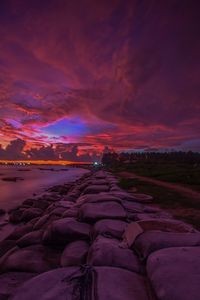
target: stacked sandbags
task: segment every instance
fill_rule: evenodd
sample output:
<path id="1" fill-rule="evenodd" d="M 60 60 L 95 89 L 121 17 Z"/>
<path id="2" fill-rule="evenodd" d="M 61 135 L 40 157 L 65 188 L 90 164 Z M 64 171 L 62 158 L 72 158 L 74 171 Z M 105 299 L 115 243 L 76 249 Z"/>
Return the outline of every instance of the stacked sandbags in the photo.
<path id="1" fill-rule="evenodd" d="M 56 299 L 115 300 L 149 300 L 154 298 L 151 288 L 155 290 L 158 300 L 169 300 L 163 298 L 161 285 L 165 291 L 164 282 L 158 282 L 159 277 L 162 273 L 162 262 L 157 264 L 159 276 L 152 271 L 151 264 L 151 257 L 165 248 L 174 249 L 178 246 L 190 246 L 199 247 L 200 234 L 191 226 L 182 222 L 173 220 L 167 213 L 147 203 L 153 201 L 151 196 L 125 192 L 117 186 L 117 179 L 109 173 L 104 171 L 97 171 L 84 177 L 73 185 L 55 187 L 50 194 L 40 198 L 42 203 L 29 199 L 13 212 L 13 217 L 16 222 L 23 222 L 2 244 L 0 263 L 1 270 L 5 276 L 10 273 L 19 272 L 31 274 L 36 273 L 44 273 L 27 282 L 24 286 L 20 286 L 14 300 L 35 299 L 47 300 Z M 169 299 L 180 300 L 171 294 Z M 147 270 L 148 280 L 146 277 L 146 260 L 148 265 Z M 147 284 L 150 280 L 152 287 Z M 27 280 L 25 275 L 23 281 Z"/>

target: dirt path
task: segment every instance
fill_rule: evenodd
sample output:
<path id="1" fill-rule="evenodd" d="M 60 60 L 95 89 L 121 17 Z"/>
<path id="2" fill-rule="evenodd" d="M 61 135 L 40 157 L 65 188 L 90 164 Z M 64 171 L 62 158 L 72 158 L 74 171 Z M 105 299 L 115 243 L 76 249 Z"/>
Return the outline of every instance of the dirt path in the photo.
<path id="1" fill-rule="evenodd" d="M 178 192 L 183 195 L 185 195 L 194 199 L 199 200 L 200 200 L 200 192 L 197 192 L 189 188 L 181 186 L 182 185 L 175 184 L 154 179 L 148 177 L 140 176 L 134 173 L 126 172 L 120 172 L 120 175 L 127 178 L 134 178 L 150 183 L 167 188 L 174 190 Z"/>

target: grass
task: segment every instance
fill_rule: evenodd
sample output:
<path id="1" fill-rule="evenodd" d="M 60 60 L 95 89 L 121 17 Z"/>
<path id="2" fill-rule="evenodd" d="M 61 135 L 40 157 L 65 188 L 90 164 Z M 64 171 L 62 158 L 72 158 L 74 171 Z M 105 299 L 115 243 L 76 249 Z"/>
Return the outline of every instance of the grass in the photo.
<path id="1" fill-rule="evenodd" d="M 121 188 L 127 190 L 131 190 L 132 187 L 136 187 L 139 193 L 145 193 L 150 195 L 154 197 L 153 203 L 167 211 L 169 211 L 175 218 L 183 220 L 191 224 L 198 229 L 200 229 L 200 202 L 179 194 L 179 193 L 166 188 L 162 187 L 136 179 L 124 178 L 121 177 L 119 184 Z"/>
<path id="2" fill-rule="evenodd" d="M 157 160 L 139 160 L 135 163 L 124 165 L 119 166 L 115 168 L 115 171 L 123 171 L 134 172 L 135 174 L 160 180 L 168 182 L 180 184 L 185 186 L 190 187 L 194 190 L 200 191 L 200 165 L 196 164 L 183 163 L 179 163 L 156 159 Z"/>

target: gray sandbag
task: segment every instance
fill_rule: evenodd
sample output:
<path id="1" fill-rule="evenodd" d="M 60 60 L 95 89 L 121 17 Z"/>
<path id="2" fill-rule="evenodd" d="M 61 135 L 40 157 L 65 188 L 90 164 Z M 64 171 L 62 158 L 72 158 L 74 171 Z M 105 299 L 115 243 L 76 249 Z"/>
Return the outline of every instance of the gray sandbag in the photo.
<path id="1" fill-rule="evenodd" d="M 131 201 L 135 201 L 135 198 L 129 193 L 125 191 L 122 191 L 124 190 L 118 188 L 118 190 L 110 192 L 112 195 L 117 197 L 121 199 L 122 200 Z"/>
<path id="2" fill-rule="evenodd" d="M 106 267 L 100 267 L 92 268 L 88 266 L 84 268 L 79 268 L 73 267 L 63 268 L 47 272 L 31 279 L 18 289 L 12 300 L 33 300 L 37 299 L 44 300 L 72 300 L 76 299 L 107 300 L 149 300 L 149 299 L 146 287 L 146 283 L 143 277 L 132 272 L 118 268 Z"/>
<path id="3" fill-rule="evenodd" d="M 38 231 L 33 231 L 26 234 L 22 237 L 16 241 L 17 246 L 21 247 L 25 247 L 36 244 L 40 244 L 42 241 L 43 230 L 36 230 Z"/>
<path id="4" fill-rule="evenodd" d="M 178 247 L 176 248 L 170 248 L 159 250 L 155 252 L 150 255 L 147 261 L 147 273 L 156 295 L 159 300 L 200 300 L 200 284 L 199 286 L 200 278 L 200 247 Z"/>
<path id="5" fill-rule="evenodd" d="M 166 219 L 162 218 L 154 219 L 149 218 L 149 219 L 142 221 L 138 221 L 137 223 L 142 227 L 143 231 L 152 230 L 158 230 L 168 232 L 198 232 L 192 226 L 181 221 L 172 219 Z"/>
<path id="6" fill-rule="evenodd" d="M 46 272 L 31 279 L 26 282 L 21 286 L 17 290 L 12 300 L 53 300 L 71 300 L 76 299 L 75 296 L 79 295 L 78 284 L 76 279 L 73 280 L 74 275 L 81 276 L 81 273 L 78 268 L 74 267 L 70 267 L 66 268 L 59 268 L 55 270 Z M 71 283 L 70 281 L 71 278 Z"/>
<path id="7" fill-rule="evenodd" d="M 109 191 L 109 186 L 107 185 L 90 185 L 84 189 L 83 194 L 93 194 L 98 193 L 105 192 Z"/>
<path id="8" fill-rule="evenodd" d="M 39 199 L 27 199 L 21 204 L 36 208 L 40 208 L 40 209 L 44 210 L 49 206 L 51 202 L 41 198 L 37 198 Z"/>
<path id="9" fill-rule="evenodd" d="M 80 206 L 86 203 L 94 203 L 103 202 L 112 201 L 120 203 L 122 202 L 121 199 L 109 193 L 101 193 L 99 194 L 88 194 L 80 196 L 77 200 L 76 205 L 76 206 Z"/>
<path id="10" fill-rule="evenodd" d="M 54 221 L 59 219 L 59 216 L 51 214 L 46 214 L 42 216 L 41 216 L 37 222 L 33 225 L 33 230 L 35 230 L 44 229 L 48 227 L 48 225 Z"/>
<path id="11" fill-rule="evenodd" d="M 32 231 L 33 227 L 33 225 L 29 224 L 24 224 L 26 225 L 17 226 L 19 227 L 15 228 L 7 238 L 7 239 L 12 240 L 16 240 L 20 238 L 27 233 Z"/>
<path id="12" fill-rule="evenodd" d="M 92 233 L 92 237 L 93 239 L 100 235 L 107 237 L 111 237 L 119 239 L 121 239 L 123 235 L 125 229 L 127 225 L 127 223 L 120 220 L 104 219 L 95 223 L 93 227 Z"/>
<path id="13" fill-rule="evenodd" d="M 137 201 L 141 203 L 151 203 L 153 199 L 154 198 L 150 195 L 138 193 L 133 193 L 131 194 L 135 202 L 136 201 Z"/>
<path id="14" fill-rule="evenodd" d="M 164 248 L 176 247 L 191 246 L 200 246 L 200 233 L 178 233 L 170 232 L 150 231 L 146 231 L 137 237 L 133 245 L 133 249 L 139 254 L 142 259 L 146 259 L 151 253 Z"/>
<path id="15" fill-rule="evenodd" d="M 160 218 L 158 219 L 149 219 L 141 221 L 133 222 L 129 223 L 124 232 L 123 237 L 123 246 L 126 247 L 131 247 L 134 243 L 137 237 L 146 231 L 159 230 L 157 231 L 168 232 L 178 232 L 182 233 L 193 232 L 199 232 L 196 230 L 190 225 L 180 221 L 171 219 L 164 219 Z"/>
<path id="16" fill-rule="evenodd" d="M 101 171 L 96 172 L 93 176 L 93 178 L 101 179 L 105 179 L 107 176 L 106 172 L 105 172 L 101 170 Z"/>
<path id="17" fill-rule="evenodd" d="M 18 272 L 9 272 L 1 274 L 0 275 L 0 299 L 4 300 L 8 299 L 15 294 L 17 288 L 23 284 L 23 283 L 37 275 L 37 273 Z"/>
<path id="18" fill-rule="evenodd" d="M 68 209 L 62 214 L 62 218 L 70 217 L 77 218 L 78 216 L 78 208 L 77 207 L 73 207 Z"/>
<path id="19" fill-rule="evenodd" d="M 78 266 L 82 264 L 86 263 L 86 259 L 89 248 L 89 244 L 85 241 L 81 240 L 79 241 L 75 241 L 66 245 L 66 246 L 61 256 L 61 261 L 60 265 L 63 267 L 72 266 Z"/>
<path id="20" fill-rule="evenodd" d="M 84 240 L 89 239 L 90 231 L 91 231 L 91 227 L 90 225 L 85 223 L 79 222 L 72 218 L 64 218 L 53 222 L 48 226 L 44 233 L 43 237 L 43 241 L 45 244 L 58 245 L 56 244 L 63 245 L 67 244 L 67 243 L 78 239 L 79 240 Z"/>
<path id="21" fill-rule="evenodd" d="M 33 226 L 35 225 L 40 218 L 41 217 L 37 217 L 30 220 L 31 221 L 26 222 L 27 226 L 29 224 Z"/>
<path id="22" fill-rule="evenodd" d="M 51 211 L 51 215 L 62 216 L 62 214 L 68 209 L 64 207 L 59 206 L 61 207 L 56 207 L 55 209 Z"/>
<path id="23" fill-rule="evenodd" d="M 122 204 L 124 208 L 125 208 L 127 212 L 134 213 L 142 213 L 144 210 L 144 205 L 141 204 L 136 202 L 130 201 L 122 201 Z"/>
<path id="24" fill-rule="evenodd" d="M 169 219 L 173 217 L 168 213 L 163 211 L 160 212 L 152 213 L 138 213 L 134 214 L 134 217 L 135 221 L 143 221 L 151 219 Z"/>
<path id="25" fill-rule="evenodd" d="M 95 179 L 91 180 L 90 184 L 93 185 L 107 185 L 108 183 L 108 181 L 104 179 Z"/>
<path id="26" fill-rule="evenodd" d="M 20 223 L 22 219 L 22 215 L 24 211 L 24 208 L 19 207 L 15 209 L 13 209 L 10 211 L 9 212 L 9 220 L 10 222 L 15 224 Z"/>
<path id="27" fill-rule="evenodd" d="M 82 205 L 79 210 L 79 216 L 82 221 L 89 222 L 95 222 L 101 219 L 126 219 L 126 213 L 123 207 L 119 204 L 115 202 L 111 201 L 106 201 L 108 202 L 98 203 L 90 203 Z"/>
<path id="28" fill-rule="evenodd" d="M 25 209 L 22 214 L 21 219 L 21 221 L 29 221 L 34 218 L 39 217 L 40 217 L 43 211 L 41 209 L 37 208 L 27 208 L 29 209 Z"/>
<path id="29" fill-rule="evenodd" d="M 98 236 L 90 248 L 88 253 L 87 262 L 89 265 L 98 266 L 109 266 L 121 268 L 126 269 L 130 271 L 140 273 L 142 270 L 141 266 L 137 257 L 133 252 L 132 250 L 125 248 L 121 248 L 118 240 L 109 238 L 106 238 L 102 236 Z"/>
<path id="30" fill-rule="evenodd" d="M 16 271 L 41 273 L 49 270 L 53 267 L 53 263 L 51 263 L 49 258 L 48 257 L 46 248 L 40 245 L 36 245 L 28 247 L 19 249 L 18 247 L 13 248 L 7 252 L 4 256 L 1 257 L 0 262 L 0 268 L 1 272 Z"/>
<path id="31" fill-rule="evenodd" d="M 4 255 L 5 253 L 11 249 L 16 246 L 16 241 L 14 240 L 4 240 L 0 242 L 0 257 Z"/>

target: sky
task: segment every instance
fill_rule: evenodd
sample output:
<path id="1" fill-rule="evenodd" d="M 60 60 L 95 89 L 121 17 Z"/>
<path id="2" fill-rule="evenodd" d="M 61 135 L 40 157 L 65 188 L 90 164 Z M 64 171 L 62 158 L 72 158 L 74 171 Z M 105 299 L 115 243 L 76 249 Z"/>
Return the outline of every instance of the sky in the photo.
<path id="1" fill-rule="evenodd" d="M 200 0 L 171 0 L 165 1 L 153 0 L 9 0 L 0 0 L 0 159 L 64 159 L 84 161 L 98 159 L 104 150 L 126 151 L 149 151 L 153 150 L 162 151 L 167 150 L 200 151 L 200 68 L 199 64 L 200 42 L 199 36 L 200 32 Z"/>

